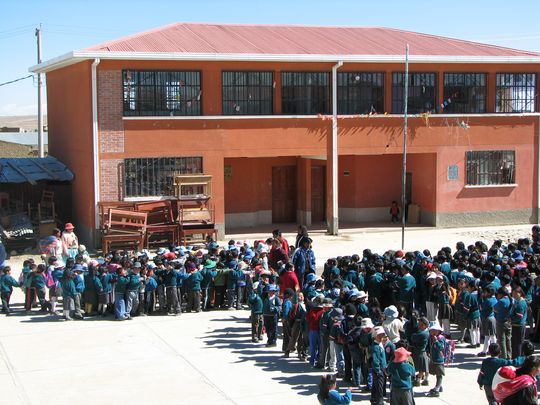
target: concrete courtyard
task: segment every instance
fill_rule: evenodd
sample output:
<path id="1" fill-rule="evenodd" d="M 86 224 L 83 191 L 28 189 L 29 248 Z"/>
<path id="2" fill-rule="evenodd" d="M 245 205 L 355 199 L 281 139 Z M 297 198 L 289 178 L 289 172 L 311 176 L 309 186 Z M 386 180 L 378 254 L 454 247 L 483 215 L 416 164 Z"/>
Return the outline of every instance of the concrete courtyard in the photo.
<path id="1" fill-rule="evenodd" d="M 215 311 L 206 313 L 138 318 L 131 321 L 115 322 L 110 318 L 88 318 L 83 321 L 63 322 L 57 317 L 35 313 L 0 318 L 0 404 L 151 404 L 316 404 L 317 384 L 322 373 L 313 371 L 308 364 L 293 358 L 283 359 L 278 348 L 268 348 L 250 341 L 249 311 Z M 448 368 L 444 382 L 444 391 L 439 398 L 426 398 L 429 387 L 416 388 L 416 404 L 480 404 L 486 402 L 483 391 L 479 390 L 476 382 L 480 361 L 475 355 L 477 350 L 457 348 L 455 363 Z M 345 229 L 339 237 L 328 237 L 322 231 L 311 232 L 319 266 L 330 256 L 359 253 L 366 247 L 382 254 L 386 249 L 400 249 L 401 237 L 399 228 L 375 228 Z M 448 229 L 415 228 L 407 232 L 406 250 L 430 248 L 433 254 L 442 246 L 454 246 L 459 239 L 468 244 L 482 238 L 489 244 L 494 237 L 501 238 L 529 235 L 530 225 L 513 227 Z M 230 234 L 227 239 L 254 239 L 268 236 L 269 232 Z M 13 310 L 22 311 L 22 294 L 18 288 L 12 298 Z M 16 256 L 10 262 L 17 277 L 22 261 L 28 256 Z M 369 402 L 369 394 L 353 391 L 353 401 Z M 294 242 L 294 229 L 284 235 Z"/>

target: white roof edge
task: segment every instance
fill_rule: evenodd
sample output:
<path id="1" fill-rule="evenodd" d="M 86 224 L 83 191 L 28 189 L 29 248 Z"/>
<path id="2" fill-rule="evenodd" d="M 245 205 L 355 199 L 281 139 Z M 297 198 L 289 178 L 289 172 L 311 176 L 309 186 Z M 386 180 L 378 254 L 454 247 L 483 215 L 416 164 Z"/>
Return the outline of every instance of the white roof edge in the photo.
<path id="1" fill-rule="evenodd" d="M 405 63 L 405 55 L 349 55 L 307 54 L 257 54 L 235 53 L 234 54 L 161 52 L 121 52 L 99 51 L 73 51 L 31 67 L 28 71 L 36 73 L 43 73 L 86 60 L 98 58 L 105 60 L 166 60 L 189 61 L 244 61 L 267 62 L 333 62 L 342 61 L 346 63 Z M 408 57 L 411 63 L 480 63 L 491 64 L 495 63 L 506 64 L 540 64 L 540 56 L 475 56 L 413 55 Z"/>

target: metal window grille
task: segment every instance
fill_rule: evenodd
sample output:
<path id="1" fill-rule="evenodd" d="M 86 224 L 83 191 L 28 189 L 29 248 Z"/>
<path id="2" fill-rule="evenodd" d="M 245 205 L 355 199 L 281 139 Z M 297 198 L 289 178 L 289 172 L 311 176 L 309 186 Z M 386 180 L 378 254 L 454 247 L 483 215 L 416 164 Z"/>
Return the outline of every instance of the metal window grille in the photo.
<path id="1" fill-rule="evenodd" d="M 436 73 L 409 73 L 408 102 L 408 113 L 414 114 L 426 112 L 433 110 L 436 102 Z M 404 89 L 405 73 L 393 73 L 392 78 L 393 93 L 392 94 L 392 112 L 398 114 L 404 113 Z"/>
<path id="2" fill-rule="evenodd" d="M 337 79 L 338 114 L 355 114 L 378 113 L 384 112 L 384 73 L 352 72 L 338 72 Z"/>
<path id="3" fill-rule="evenodd" d="M 159 196 L 174 196 L 174 191 L 173 179 L 175 175 L 186 174 L 201 174 L 203 169 L 202 162 L 202 157 L 167 157 L 163 158 L 129 158 L 124 160 L 125 170 L 125 197 L 132 197 Z"/>
<path id="4" fill-rule="evenodd" d="M 498 73 L 496 77 L 497 78 L 496 95 L 496 112 L 512 113 L 529 112 L 534 112 L 536 107 L 536 74 L 532 73 Z"/>
<path id="5" fill-rule="evenodd" d="M 297 114 L 301 115 L 318 114 L 328 114 L 330 110 L 330 74 L 327 72 L 282 72 L 281 76 L 282 98 L 282 113 L 287 114 Z"/>
<path id="6" fill-rule="evenodd" d="M 511 184 L 515 184 L 515 151 L 500 151 L 472 151 L 466 152 L 466 165 L 467 185 L 486 185 Z"/>
<path id="7" fill-rule="evenodd" d="M 444 109 L 443 113 L 482 113 L 486 112 L 486 94 L 487 84 L 486 74 L 482 73 L 444 73 L 444 100 L 449 102 Z"/>
<path id="8" fill-rule="evenodd" d="M 145 71 L 123 70 L 123 104 L 124 116 L 180 116 L 201 115 L 201 95 L 200 72 L 194 71 Z"/>
<path id="9" fill-rule="evenodd" d="M 224 115 L 271 115 L 273 112 L 273 72 L 222 72 L 222 110 Z"/>

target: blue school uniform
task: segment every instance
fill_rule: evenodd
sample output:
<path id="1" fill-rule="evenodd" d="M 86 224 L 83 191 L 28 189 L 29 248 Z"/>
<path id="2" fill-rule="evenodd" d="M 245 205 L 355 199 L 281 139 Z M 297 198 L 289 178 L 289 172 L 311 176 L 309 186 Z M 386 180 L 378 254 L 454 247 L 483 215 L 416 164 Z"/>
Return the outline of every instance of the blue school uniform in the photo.
<path id="1" fill-rule="evenodd" d="M 416 372 L 413 366 L 409 362 L 405 361 L 406 362 L 397 363 L 393 362 L 389 364 L 388 368 L 388 372 L 391 380 L 391 385 L 392 389 L 397 389 L 406 391 L 408 390 L 412 390 L 412 378 L 414 378 Z"/>
<path id="2" fill-rule="evenodd" d="M 412 304 L 414 300 L 416 281 L 412 275 L 408 274 L 398 279 L 398 284 L 399 289 L 398 294 L 398 301 L 405 303 Z"/>
<path id="3" fill-rule="evenodd" d="M 510 315 L 512 325 L 519 326 L 525 326 L 527 323 L 527 303 L 524 298 L 514 301 L 514 305 Z"/>
<path id="4" fill-rule="evenodd" d="M 495 318 L 496 318 L 497 323 L 503 323 L 507 321 L 509 319 L 512 305 L 510 300 L 508 297 L 504 297 L 500 299 L 494 307 Z"/>
<path id="5" fill-rule="evenodd" d="M 494 313 L 493 309 L 494 307 L 497 303 L 497 299 L 494 297 L 487 297 L 489 298 L 484 298 L 479 301 L 481 319 L 486 319 L 492 317 L 494 317 Z"/>
<path id="6" fill-rule="evenodd" d="M 367 292 L 369 296 L 376 297 L 381 297 L 382 295 L 382 291 L 384 280 L 382 276 L 379 272 L 376 272 L 376 273 L 368 278 L 366 284 Z"/>
<path id="7" fill-rule="evenodd" d="M 483 360 L 480 371 L 478 376 L 477 381 L 480 387 L 485 387 L 483 386 L 491 387 L 494 377 L 498 369 L 501 367 L 507 366 L 512 364 L 512 360 L 507 360 L 496 357 L 491 357 Z"/>
<path id="8" fill-rule="evenodd" d="M 350 404 L 352 400 L 352 395 L 350 391 L 348 390 L 342 395 L 340 395 L 338 391 L 332 389 L 329 393 L 329 398 L 324 401 L 324 405 L 335 405 Z"/>
<path id="9" fill-rule="evenodd" d="M 20 286 L 17 280 L 14 279 L 11 275 L 3 274 L 0 278 L 0 292 L 3 293 L 7 293 L 11 294 L 13 290 L 13 287 L 18 287 Z"/>

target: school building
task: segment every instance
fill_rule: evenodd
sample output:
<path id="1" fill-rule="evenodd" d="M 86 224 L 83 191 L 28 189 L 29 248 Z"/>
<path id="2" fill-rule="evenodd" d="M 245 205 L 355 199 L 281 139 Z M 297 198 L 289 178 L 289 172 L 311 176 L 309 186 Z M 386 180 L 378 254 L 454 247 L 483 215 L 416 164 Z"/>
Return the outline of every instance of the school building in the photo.
<path id="1" fill-rule="evenodd" d="M 335 234 L 341 223 L 388 221 L 391 200 L 400 200 L 402 175 L 405 49 L 409 43 L 407 175 L 407 202 L 420 206 L 421 223 L 443 227 L 488 224 L 532 223 L 538 221 L 540 161 L 538 151 L 540 120 L 538 97 L 540 54 L 532 52 L 386 28 L 199 24 L 178 23 L 69 53 L 29 68 L 33 72 L 46 73 L 50 154 L 65 163 L 75 175 L 72 188 L 74 219 L 83 238 L 96 233 L 96 202 L 166 198 L 172 195 L 172 175 L 182 173 L 201 173 L 213 175 L 212 198 L 219 233 L 238 227 L 291 222 L 309 224 L 326 221 L 329 232 Z"/>

